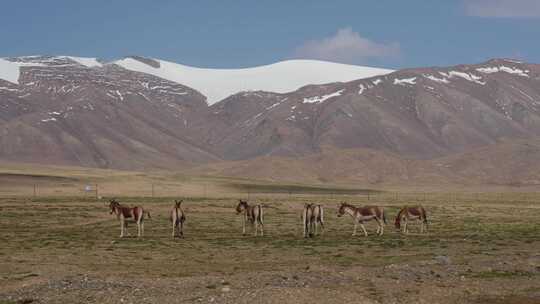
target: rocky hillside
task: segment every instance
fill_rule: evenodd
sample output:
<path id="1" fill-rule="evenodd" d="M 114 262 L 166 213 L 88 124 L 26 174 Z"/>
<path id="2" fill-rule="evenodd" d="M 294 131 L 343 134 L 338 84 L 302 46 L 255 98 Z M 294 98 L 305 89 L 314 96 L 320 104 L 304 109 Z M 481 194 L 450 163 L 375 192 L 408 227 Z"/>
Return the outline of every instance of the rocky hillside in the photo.
<path id="1" fill-rule="evenodd" d="M 341 83 L 304 87 L 289 94 L 276 94 L 260 92 L 251 92 L 233 96 L 212 106 L 212 115 L 226 122 L 212 131 L 211 149 L 227 159 L 243 159 L 255 156 L 269 155 L 292 156 L 320 152 L 322 147 L 327 146 L 339 148 L 365 148 L 390 152 L 406 157 L 425 159 L 462 152 L 482 146 L 494 144 L 505 138 L 532 138 L 540 135 L 540 66 L 505 60 L 493 60 L 479 65 L 467 65 L 445 68 L 428 68 L 404 70 L 382 76 Z"/>
<path id="2" fill-rule="evenodd" d="M 68 57 L 27 57 L 11 59 L 20 65 L 18 84 L 0 79 L 0 159 L 7 160 L 103 167 L 124 168 L 166 167 L 185 163 L 212 161 L 220 158 L 206 151 L 189 134 L 190 118 L 208 110 L 204 96 L 188 87 L 145 74 L 129 71 L 114 65 L 87 66 Z"/>

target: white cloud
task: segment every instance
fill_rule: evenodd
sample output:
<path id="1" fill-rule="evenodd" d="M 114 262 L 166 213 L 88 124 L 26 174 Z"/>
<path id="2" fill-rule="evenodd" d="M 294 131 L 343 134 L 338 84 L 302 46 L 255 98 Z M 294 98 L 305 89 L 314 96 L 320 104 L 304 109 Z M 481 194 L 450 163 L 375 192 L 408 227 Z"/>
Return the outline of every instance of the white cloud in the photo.
<path id="1" fill-rule="evenodd" d="M 353 31 L 350 27 L 338 29 L 336 34 L 330 37 L 319 40 L 308 41 L 294 51 L 294 58 L 314 59 L 325 60 L 344 63 L 363 63 L 370 59 L 377 59 L 393 57 L 397 57 L 400 53 L 400 47 L 398 43 L 393 43 L 387 44 L 375 42 L 363 37 L 358 33 Z"/>
<path id="2" fill-rule="evenodd" d="M 531 18 L 540 17 L 540 0 L 464 0 L 466 14 L 470 16 L 485 17 L 514 18 Z"/>

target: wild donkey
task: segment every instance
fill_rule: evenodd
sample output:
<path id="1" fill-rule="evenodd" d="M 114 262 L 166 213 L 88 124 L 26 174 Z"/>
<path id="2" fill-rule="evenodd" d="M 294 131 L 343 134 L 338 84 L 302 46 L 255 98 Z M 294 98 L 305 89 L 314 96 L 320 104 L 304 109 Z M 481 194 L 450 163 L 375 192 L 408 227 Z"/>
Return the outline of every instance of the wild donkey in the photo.
<path id="1" fill-rule="evenodd" d="M 183 200 L 177 201 L 179 200 L 175 200 L 175 204 L 172 210 L 171 209 L 170 219 L 172 223 L 172 238 L 176 237 L 177 232 L 179 237 L 183 238 L 183 226 L 186 219 L 185 213 L 181 207 Z"/>
<path id="2" fill-rule="evenodd" d="M 354 228 L 352 236 L 356 235 L 357 228 L 357 224 L 360 224 L 365 236 L 369 236 L 363 224 L 365 221 L 375 220 L 378 225 L 377 234 L 383 235 L 384 231 L 384 224 L 386 224 L 386 219 L 383 207 L 375 206 L 356 207 L 347 203 L 342 202 L 338 210 L 338 217 L 342 216 L 346 213 L 350 215 L 354 222 Z"/>
<path id="3" fill-rule="evenodd" d="M 146 213 L 150 219 L 151 217 L 149 211 L 144 211 L 143 208 L 138 206 L 134 207 L 124 206 L 114 199 L 110 200 L 109 208 L 111 209 L 110 214 L 116 214 L 121 224 L 121 229 L 120 238 L 124 237 L 124 230 L 129 236 L 129 232 L 127 230 L 127 220 L 132 219 L 137 224 L 138 232 L 138 237 L 143 236 L 144 232 L 144 214 Z"/>
<path id="4" fill-rule="evenodd" d="M 312 203 L 306 203 L 303 210 L 302 214 L 302 218 L 303 230 L 304 238 L 311 237 L 318 234 L 318 224 L 322 225 L 321 226 L 321 232 L 324 233 L 324 208 L 320 205 L 316 205 Z"/>
<path id="5" fill-rule="evenodd" d="M 427 215 L 425 210 L 422 206 L 418 206 L 410 207 L 406 206 L 401 209 L 396 217 L 395 222 L 395 227 L 399 230 L 406 234 L 409 232 L 407 224 L 409 220 L 420 220 L 421 222 L 420 233 L 424 233 L 424 229 L 427 233 L 428 224 Z M 401 227 L 401 223 L 403 220 L 403 230 Z"/>
<path id="6" fill-rule="evenodd" d="M 261 205 L 250 206 L 247 201 L 239 200 L 236 210 L 237 214 L 243 213 L 243 236 L 246 232 L 246 222 L 249 221 L 253 226 L 255 231 L 254 235 L 257 236 L 258 226 L 261 225 L 261 236 L 264 236 L 263 212 L 263 209 Z"/>

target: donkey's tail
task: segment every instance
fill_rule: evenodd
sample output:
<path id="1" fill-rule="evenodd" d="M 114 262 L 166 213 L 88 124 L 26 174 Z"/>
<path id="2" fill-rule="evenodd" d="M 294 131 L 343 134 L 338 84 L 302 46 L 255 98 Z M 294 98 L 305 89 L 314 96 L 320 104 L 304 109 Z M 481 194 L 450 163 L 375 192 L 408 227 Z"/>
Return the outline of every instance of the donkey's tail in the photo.
<path id="1" fill-rule="evenodd" d="M 386 215 L 384 214 L 386 214 L 383 208 L 382 212 L 382 216 L 384 224 L 387 224 Z"/>

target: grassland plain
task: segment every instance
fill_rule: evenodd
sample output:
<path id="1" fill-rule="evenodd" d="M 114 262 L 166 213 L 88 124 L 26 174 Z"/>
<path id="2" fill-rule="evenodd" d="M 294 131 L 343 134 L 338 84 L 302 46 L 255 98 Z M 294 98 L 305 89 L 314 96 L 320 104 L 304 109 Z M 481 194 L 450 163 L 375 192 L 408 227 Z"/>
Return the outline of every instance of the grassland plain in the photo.
<path id="1" fill-rule="evenodd" d="M 329 195 L 253 195 L 252 199 L 265 204 L 265 237 L 241 236 L 241 218 L 234 213 L 235 200 L 231 198 L 186 198 L 184 206 L 188 216 L 185 239 L 171 239 L 167 213 L 172 204 L 172 198 L 120 197 L 120 201 L 132 205 L 139 204 L 150 210 L 153 218 L 146 221 L 146 234 L 141 240 L 134 237 L 119 239 L 119 224 L 106 208 L 107 201 L 88 197 L 17 197 L 0 199 L 0 303 L 232 303 L 400 303 L 539 303 L 540 299 L 540 205 L 531 195 L 525 200 L 508 202 L 486 194 L 489 200 L 477 195 L 465 200 L 438 199 L 435 194 L 413 200 L 406 197 L 381 196 L 367 202 L 367 196 Z M 351 237 L 352 225 L 350 218 L 336 217 L 336 207 L 342 199 L 359 204 L 375 203 L 385 206 L 389 221 L 386 234 L 381 237 L 374 236 L 375 224 L 368 224 L 369 237 Z M 430 219 L 429 234 L 412 233 L 406 236 L 396 232 L 391 223 L 400 205 L 420 203 L 427 208 Z M 300 211 L 305 201 L 315 201 L 325 204 L 327 228 L 324 235 L 310 239 L 301 238 Z M 132 236 L 136 232 L 134 224 L 129 226 Z"/>

